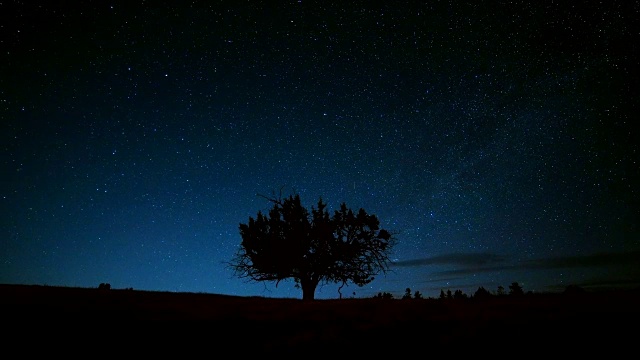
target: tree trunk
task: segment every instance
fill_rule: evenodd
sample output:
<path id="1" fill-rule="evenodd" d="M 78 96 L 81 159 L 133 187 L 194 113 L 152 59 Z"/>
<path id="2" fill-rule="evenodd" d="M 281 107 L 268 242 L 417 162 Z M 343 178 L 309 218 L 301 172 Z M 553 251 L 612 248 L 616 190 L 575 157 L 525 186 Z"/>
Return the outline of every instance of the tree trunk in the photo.
<path id="1" fill-rule="evenodd" d="M 315 295 L 315 291 L 319 281 L 312 279 L 301 279 L 301 280 L 300 284 L 303 292 L 303 300 L 314 300 Z"/>

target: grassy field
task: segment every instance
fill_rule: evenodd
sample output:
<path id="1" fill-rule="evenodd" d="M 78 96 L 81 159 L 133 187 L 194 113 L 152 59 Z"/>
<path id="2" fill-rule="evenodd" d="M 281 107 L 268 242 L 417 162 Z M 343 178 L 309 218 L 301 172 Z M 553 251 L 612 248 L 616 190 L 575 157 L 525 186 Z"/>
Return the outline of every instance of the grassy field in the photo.
<path id="1" fill-rule="evenodd" d="M 66 343 L 71 350 L 78 346 L 114 351 L 142 351 L 146 354 L 177 352 L 184 354 L 198 350 L 216 354 L 220 351 L 235 352 L 237 356 L 253 354 L 306 355 L 339 357 L 412 354 L 435 355 L 445 350 L 452 354 L 499 353 L 515 347 L 520 354 L 536 351 L 561 351 L 566 354 L 605 352 L 610 355 L 620 351 L 636 350 L 639 343 L 640 291 L 611 291 L 576 295 L 550 294 L 492 297 L 488 299 L 444 300 L 431 299 L 411 300 L 356 299 L 303 301 L 296 299 L 279 299 L 256 297 L 240 297 L 206 294 L 42 286 L 0 285 L 0 305 L 5 333 L 4 346 L 28 341 L 34 344 L 48 344 L 53 350 Z"/>

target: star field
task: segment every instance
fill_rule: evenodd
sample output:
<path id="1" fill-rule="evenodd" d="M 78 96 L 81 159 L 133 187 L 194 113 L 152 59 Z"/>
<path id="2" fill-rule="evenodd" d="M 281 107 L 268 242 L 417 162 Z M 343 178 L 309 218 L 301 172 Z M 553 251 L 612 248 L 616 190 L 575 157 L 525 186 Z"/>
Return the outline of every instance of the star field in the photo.
<path id="1" fill-rule="evenodd" d="M 270 204 L 257 194 L 298 193 L 310 207 L 321 197 L 335 210 L 341 202 L 377 215 L 384 227 L 399 232 L 391 272 L 363 288 L 351 287 L 342 293 L 366 298 L 384 290 L 400 297 L 407 287 L 436 298 L 441 289 L 460 289 L 471 295 L 480 285 L 491 291 L 518 281 L 525 291 L 560 291 L 570 283 L 589 288 L 637 285 L 640 242 L 638 235 L 638 144 L 634 123 L 638 121 L 638 33 L 633 26 L 640 10 L 634 2 L 494 2 L 483 5 L 447 1 L 395 3 L 288 1 L 273 5 L 255 1 L 189 2 L 85 2 L 78 4 L 12 1 L 0 3 L 2 22 L 0 96 L 2 156 L 0 283 L 35 284 L 92 287 L 106 281 L 116 288 L 278 297 L 301 297 L 291 283 L 246 284 L 225 267 L 241 242 L 237 226 Z M 317 298 L 338 298 L 336 286 L 318 287 Z"/>

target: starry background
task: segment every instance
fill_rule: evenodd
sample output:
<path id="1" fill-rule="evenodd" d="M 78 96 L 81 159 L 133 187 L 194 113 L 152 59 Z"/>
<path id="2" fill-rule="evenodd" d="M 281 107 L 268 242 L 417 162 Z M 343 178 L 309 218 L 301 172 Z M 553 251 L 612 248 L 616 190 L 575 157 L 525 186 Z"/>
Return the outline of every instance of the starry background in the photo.
<path id="1" fill-rule="evenodd" d="M 0 4 L 2 39 L 0 57 L 1 165 L 0 283 L 92 287 L 104 282 L 115 288 L 274 297 L 302 297 L 292 282 L 251 284 L 234 277 L 227 265 L 241 242 L 237 225 L 270 206 L 262 195 L 299 193 L 308 207 L 321 198 L 334 210 L 340 203 L 378 215 L 384 228 L 399 232 L 390 272 L 366 286 L 342 289 L 344 296 L 367 297 L 386 291 L 400 298 L 407 287 L 436 298 L 442 288 L 472 294 L 480 286 L 493 292 L 516 281 L 527 291 L 560 291 L 570 284 L 591 288 L 638 286 L 640 257 L 637 130 L 638 114 L 638 1 L 496 1 L 468 4 L 453 1 L 343 2 L 301 0 L 270 3 L 259 1 L 176 2 L 60 1 L 5 1 Z M 318 287 L 316 298 L 338 298 L 336 285 Z"/>

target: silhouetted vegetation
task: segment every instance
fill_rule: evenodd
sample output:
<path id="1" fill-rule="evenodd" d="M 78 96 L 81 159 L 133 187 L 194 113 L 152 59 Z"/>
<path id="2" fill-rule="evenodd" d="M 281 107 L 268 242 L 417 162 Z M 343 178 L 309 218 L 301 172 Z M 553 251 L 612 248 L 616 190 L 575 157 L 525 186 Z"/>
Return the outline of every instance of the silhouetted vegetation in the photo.
<path id="1" fill-rule="evenodd" d="M 439 299 L 488 299 L 494 296 L 507 296 L 503 286 L 498 286 L 495 295 L 481 286 L 475 292 L 472 296 L 467 295 L 462 290 L 456 289 L 453 293 L 449 288 L 447 291 L 441 290 L 439 297 Z M 519 296 L 525 295 L 523 288 L 517 282 L 513 282 L 509 287 L 509 292 L 508 296 L 514 297 Z M 531 292 L 527 292 L 528 295 L 532 294 Z"/>
<path id="2" fill-rule="evenodd" d="M 0 286 L 0 310 L 5 328 L 4 343 L 9 345 L 29 334 L 29 343 L 36 344 L 58 337 L 59 345 L 72 340 L 84 346 L 89 342 L 97 349 L 101 345 L 114 343 L 121 349 L 139 346 L 146 352 L 154 350 L 165 352 L 174 345 L 174 350 L 185 351 L 203 344 L 199 350 L 238 351 L 245 354 L 300 356 L 345 354 L 350 348 L 353 354 L 362 357 L 387 355 L 398 357 L 429 346 L 450 348 L 459 346 L 477 351 L 493 344 L 527 342 L 547 353 L 568 350 L 575 356 L 576 340 L 589 345 L 586 349 L 606 349 L 610 355 L 613 350 L 635 346 L 636 332 L 626 330 L 640 319 L 640 291 L 582 292 L 570 296 L 565 293 L 491 296 L 482 301 L 452 299 L 458 291 L 451 291 L 452 300 L 425 299 L 420 301 L 395 299 L 389 292 L 381 292 L 373 298 L 306 301 L 290 299 L 227 296 L 223 295 L 122 290 L 99 291 L 95 289 L 63 288 L 52 286 Z M 202 333 L 203 327 L 219 329 L 213 335 Z"/>
<path id="3" fill-rule="evenodd" d="M 483 287 L 479 287 L 474 294 L 474 299 L 486 299 L 491 297 L 492 296 L 490 292 Z"/>
<path id="4" fill-rule="evenodd" d="M 418 291 L 414 291 L 416 292 L 412 295 L 412 292 L 410 288 L 406 288 L 405 292 L 402 298 L 403 300 L 412 299 L 421 299 L 423 298 L 422 294 Z"/>
<path id="5" fill-rule="evenodd" d="M 460 290 L 459 289 L 455 291 L 454 294 L 453 298 L 456 299 L 466 299 L 468 298 L 467 294 L 465 294 Z"/>
<path id="6" fill-rule="evenodd" d="M 411 299 L 412 297 L 411 289 L 410 288 L 406 288 L 406 290 L 402 298 L 403 299 Z"/>
<path id="7" fill-rule="evenodd" d="M 509 287 L 509 294 L 512 296 L 519 296 L 524 295 L 524 293 L 523 288 L 517 283 L 519 282 L 512 282 L 511 286 L 510 284 Z"/>
<path id="8" fill-rule="evenodd" d="M 254 281 L 273 281 L 277 284 L 282 280 L 292 278 L 297 286 L 302 288 L 303 300 L 313 300 L 318 283 L 339 283 L 341 288 L 350 282 L 358 286 L 362 286 L 371 282 L 376 274 L 388 271 L 389 254 L 395 242 L 394 236 L 388 231 L 381 228 L 377 216 L 369 214 L 362 208 L 355 212 L 348 208 L 344 202 L 331 217 L 322 199 L 309 211 L 301 205 L 300 197 L 296 194 L 284 199 L 278 198 L 267 198 L 273 205 L 266 215 L 259 211 L 255 219 L 251 216 L 248 222 L 239 224 L 239 228 L 242 239 L 241 245 L 235 257 L 229 264 L 237 276 Z"/>
<path id="9" fill-rule="evenodd" d="M 98 287 L 99 290 L 109 290 L 111 289 L 111 285 L 108 283 L 100 283 Z"/>
<path id="10" fill-rule="evenodd" d="M 374 296 L 374 298 L 381 299 L 391 300 L 394 299 L 394 295 L 388 292 L 379 292 L 378 294 Z"/>

